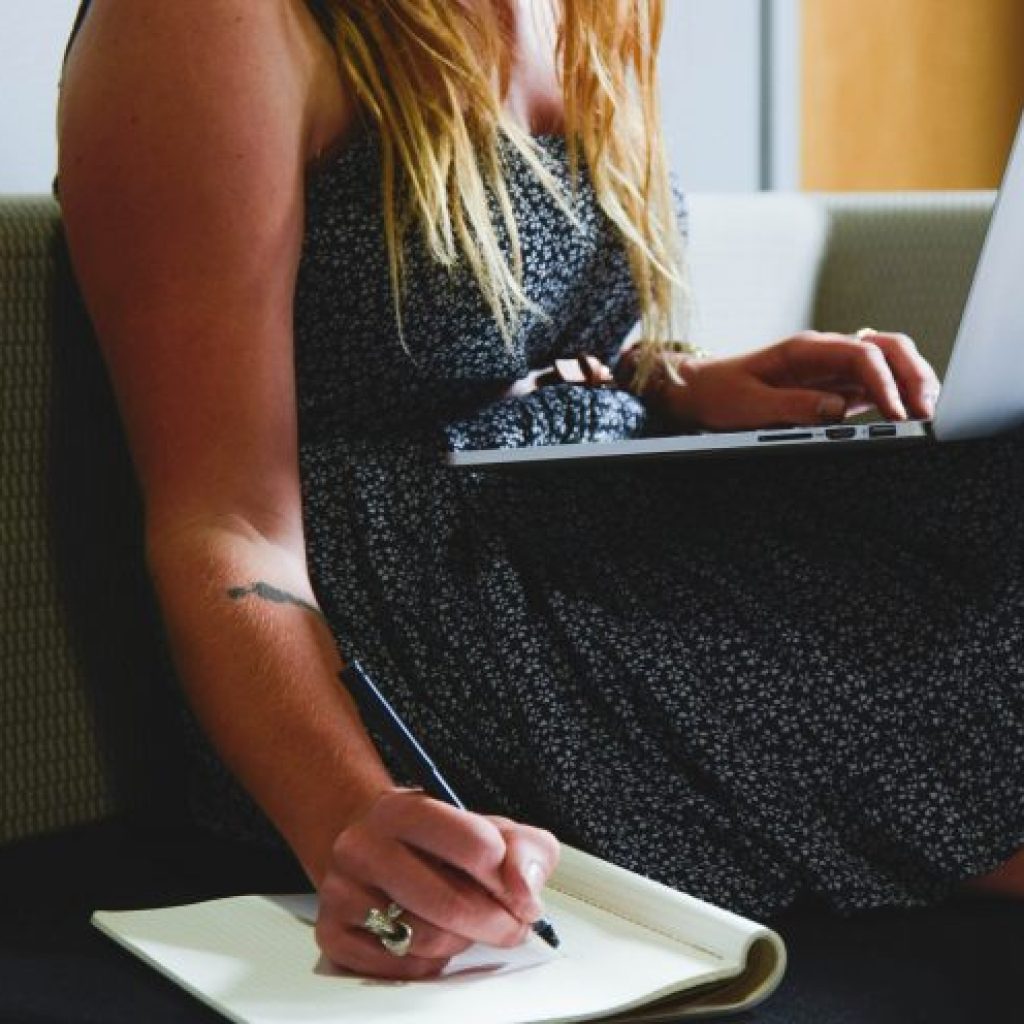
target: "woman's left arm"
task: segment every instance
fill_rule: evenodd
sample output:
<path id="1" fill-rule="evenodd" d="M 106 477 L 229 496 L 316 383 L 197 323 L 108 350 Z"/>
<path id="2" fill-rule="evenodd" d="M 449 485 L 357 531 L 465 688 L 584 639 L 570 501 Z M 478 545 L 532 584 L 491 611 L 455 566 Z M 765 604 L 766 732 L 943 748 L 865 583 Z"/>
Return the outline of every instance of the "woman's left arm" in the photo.
<path id="1" fill-rule="evenodd" d="M 745 430 L 772 426 L 832 423 L 876 406 L 887 419 L 931 418 L 940 387 L 935 371 L 919 353 L 912 339 L 903 334 L 879 332 L 853 336 L 808 331 L 755 351 L 728 357 L 703 359 L 671 354 L 675 375 L 659 368 L 642 394 L 656 410 L 678 424 L 716 430 Z"/>

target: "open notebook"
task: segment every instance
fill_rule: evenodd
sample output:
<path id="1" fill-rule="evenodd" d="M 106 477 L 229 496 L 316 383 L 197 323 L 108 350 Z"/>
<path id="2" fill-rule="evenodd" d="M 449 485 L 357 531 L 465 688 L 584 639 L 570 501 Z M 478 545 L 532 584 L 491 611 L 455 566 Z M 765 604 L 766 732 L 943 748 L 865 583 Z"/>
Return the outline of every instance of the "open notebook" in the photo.
<path id="1" fill-rule="evenodd" d="M 357 1021 L 363 1024 L 451 1024 L 455 1021 L 494 1024 L 596 1020 L 662 1021 L 731 1011 L 759 1003 L 777 987 L 785 967 L 785 949 L 779 935 L 755 923 L 563 845 L 561 862 L 544 895 L 547 911 L 561 938 L 561 948 L 553 951 L 534 935 L 513 951 L 476 946 L 451 961 L 441 978 L 405 983 L 361 978 L 338 970 L 321 956 L 313 937 L 315 896 L 243 896 L 154 910 L 95 913 L 91 921 L 105 933 L 229 1019 L 244 1024 Z"/>

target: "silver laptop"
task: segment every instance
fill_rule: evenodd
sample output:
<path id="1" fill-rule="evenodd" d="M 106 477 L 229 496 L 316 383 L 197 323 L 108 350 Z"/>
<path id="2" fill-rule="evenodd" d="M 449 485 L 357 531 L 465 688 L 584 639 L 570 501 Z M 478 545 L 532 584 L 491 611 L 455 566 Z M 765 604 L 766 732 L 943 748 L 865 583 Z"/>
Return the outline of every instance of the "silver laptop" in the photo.
<path id="1" fill-rule="evenodd" d="M 933 420 L 923 421 L 856 423 L 736 432 L 705 432 L 615 441 L 450 452 L 448 464 L 458 467 L 499 466 L 572 460 L 761 453 L 814 445 L 853 447 L 943 442 L 990 436 L 1024 423 L 1024 115 L 1021 123 L 976 271 Z"/>

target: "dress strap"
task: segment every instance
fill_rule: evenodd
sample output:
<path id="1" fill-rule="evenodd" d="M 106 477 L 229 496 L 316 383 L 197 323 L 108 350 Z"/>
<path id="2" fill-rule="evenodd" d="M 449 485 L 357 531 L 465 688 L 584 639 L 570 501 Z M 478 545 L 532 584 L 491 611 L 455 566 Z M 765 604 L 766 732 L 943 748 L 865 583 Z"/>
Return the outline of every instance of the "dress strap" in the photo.
<path id="1" fill-rule="evenodd" d="M 66 61 L 72 45 L 83 23 L 91 2 L 91 0 L 80 0 L 80 4 L 70 35 L 64 54 L 64 63 Z"/>

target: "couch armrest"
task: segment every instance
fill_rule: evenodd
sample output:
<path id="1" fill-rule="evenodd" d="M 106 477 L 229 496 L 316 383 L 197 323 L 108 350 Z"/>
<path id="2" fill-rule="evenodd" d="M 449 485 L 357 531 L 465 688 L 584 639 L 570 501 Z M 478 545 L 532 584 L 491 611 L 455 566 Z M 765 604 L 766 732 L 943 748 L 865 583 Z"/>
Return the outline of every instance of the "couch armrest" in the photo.
<path id="1" fill-rule="evenodd" d="M 930 360 L 941 377 L 945 372 L 991 215 L 995 192 L 963 192 L 959 193 L 823 194 L 816 197 L 828 213 L 828 235 L 824 262 L 821 270 L 814 313 L 814 326 L 822 330 L 852 332 L 864 326 L 901 331 L 914 337 L 923 354 Z"/>
<path id="2" fill-rule="evenodd" d="M 106 372 L 68 269 L 57 204 L 49 197 L 5 197 L 0 200 L 0 843 L 124 813 L 174 816 L 180 775 L 168 723 L 175 713 L 158 685 L 169 677 L 151 607 L 138 539 L 140 520 L 134 482 Z"/>
<path id="3" fill-rule="evenodd" d="M 0 637 L 0 842 L 98 818 L 115 811 L 116 803 L 97 735 L 96 724 L 57 595 L 47 501 L 47 463 L 52 385 L 52 313 L 54 282 L 53 246 L 58 228 L 58 210 L 53 200 L 41 198 L 3 199 L 0 208 Z"/>

